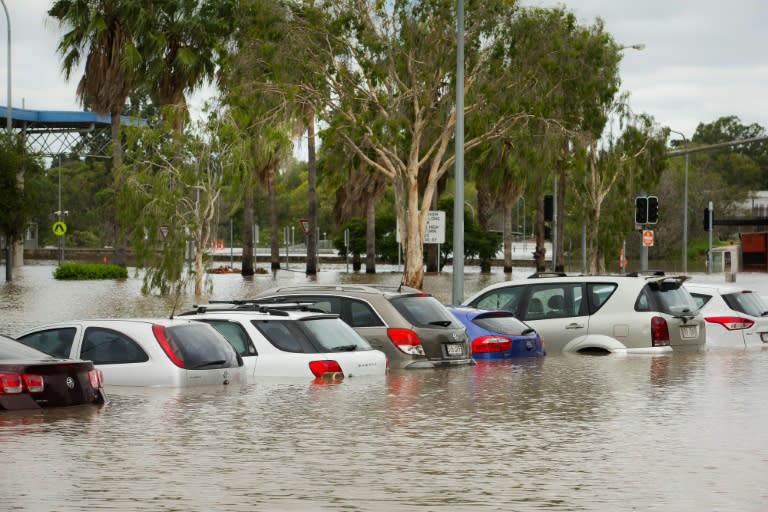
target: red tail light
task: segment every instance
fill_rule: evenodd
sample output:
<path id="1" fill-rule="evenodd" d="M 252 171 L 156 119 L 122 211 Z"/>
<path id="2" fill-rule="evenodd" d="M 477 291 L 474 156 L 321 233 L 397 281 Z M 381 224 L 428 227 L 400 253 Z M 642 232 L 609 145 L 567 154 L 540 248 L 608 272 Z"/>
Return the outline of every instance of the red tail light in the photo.
<path id="1" fill-rule="evenodd" d="M 43 377 L 39 375 L 29 374 L 23 374 L 22 377 L 25 386 L 27 390 L 31 393 L 41 393 L 44 389 L 44 382 Z"/>
<path id="2" fill-rule="evenodd" d="M 670 343 L 669 329 L 665 319 L 661 317 L 653 317 L 651 320 L 651 326 L 652 346 L 668 346 Z"/>
<path id="3" fill-rule="evenodd" d="M 181 368 L 186 368 L 186 365 L 184 361 L 173 349 L 166 335 L 166 330 L 164 326 L 155 324 L 151 328 L 156 339 L 170 360 L 177 366 Z"/>
<path id="4" fill-rule="evenodd" d="M 512 345 L 512 340 L 498 336 L 482 336 L 474 339 L 472 342 L 472 353 L 493 353 L 509 351 Z"/>
<path id="5" fill-rule="evenodd" d="M 723 316 L 719 317 L 708 317 L 704 319 L 708 322 L 721 325 L 728 330 L 739 330 L 748 329 L 754 325 L 754 321 L 746 318 L 730 316 Z"/>
<path id="6" fill-rule="evenodd" d="M 343 374 L 340 365 L 335 360 L 319 360 L 309 362 L 309 367 L 314 376 L 317 378 L 338 379 L 343 378 Z"/>
<path id="7" fill-rule="evenodd" d="M 404 353 L 411 355 L 425 355 L 421 341 L 417 334 L 413 330 L 400 328 L 391 328 L 387 330 L 387 334 L 390 340 L 394 343 L 396 347 Z"/>
<path id="8" fill-rule="evenodd" d="M 23 382 L 20 374 L 0 374 L 0 394 L 17 394 L 22 393 L 23 389 Z"/>
<path id="9" fill-rule="evenodd" d="M 93 369 L 88 372 L 88 376 L 91 386 L 95 389 L 99 389 L 103 387 L 103 373 L 97 369 Z"/>
<path id="10" fill-rule="evenodd" d="M 33 374 L 9 374 L 4 373 L 0 375 L 0 394 L 19 394 L 25 391 L 32 393 L 38 393 L 44 391 L 44 381 L 42 376 Z"/>

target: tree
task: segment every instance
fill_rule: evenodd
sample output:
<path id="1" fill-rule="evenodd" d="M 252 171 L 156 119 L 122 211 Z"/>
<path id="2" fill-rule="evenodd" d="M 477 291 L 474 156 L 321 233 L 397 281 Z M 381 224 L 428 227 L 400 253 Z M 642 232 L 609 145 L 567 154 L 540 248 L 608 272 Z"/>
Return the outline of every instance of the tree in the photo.
<path id="1" fill-rule="evenodd" d="M 42 170 L 42 166 L 39 160 L 27 152 L 23 137 L 12 134 L 0 135 L 0 195 L 3 199 L 0 203 L 0 233 L 5 237 L 6 247 L 6 281 L 12 280 L 13 255 L 14 240 L 22 239 L 27 224 L 36 212 L 40 197 Z"/>
<path id="2" fill-rule="evenodd" d="M 77 87 L 77 95 L 84 108 L 111 115 L 112 164 L 117 170 L 122 164 L 122 151 L 120 131 L 120 119 L 126 100 L 130 93 L 142 59 L 134 43 L 135 30 L 146 18 L 141 3 L 129 2 L 114 2 L 106 0 L 56 0 L 48 12 L 66 30 L 58 46 L 58 51 L 63 58 L 62 69 L 67 80 L 85 58 L 84 73 Z M 124 228 L 115 221 L 115 231 L 116 263 L 126 265 L 125 242 L 122 233 Z M 116 181 L 115 188 L 119 191 L 121 184 Z"/>
<path id="3" fill-rule="evenodd" d="M 194 286 L 196 296 L 202 296 L 206 290 L 205 270 L 217 204 L 223 187 L 242 164 L 244 149 L 239 138 L 234 133 L 237 129 L 228 117 L 215 111 L 206 122 L 200 122 L 196 133 L 186 134 L 181 140 L 174 136 L 175 126 L 160 122 L 156 128 L 133 129 L 128 150 L 130 162 L 123 171 L 126 185 L 120 198 L 120 213 L 126 219 L 132 219 L 131 237 L 137 257 L 137 269 L 145 268 L 143 293 L 157 290 L 162 294 L 183 288 L 183 270 L 188 241 L 192 241 Z"/>

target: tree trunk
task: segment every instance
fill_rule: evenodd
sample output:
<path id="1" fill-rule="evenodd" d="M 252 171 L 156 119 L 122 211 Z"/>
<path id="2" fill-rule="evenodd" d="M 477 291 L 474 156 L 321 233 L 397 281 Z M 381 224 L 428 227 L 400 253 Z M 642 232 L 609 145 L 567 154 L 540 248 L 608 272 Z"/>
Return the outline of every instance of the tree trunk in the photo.
<path id="1" fill-rule="evenodd" d="M 306 258 L 306 275 L 313 276 L 317 274 L 317 200 L 316 188 L 317 174 L 315 135 L 314 110 L 311 106 L 308 110 L 307 128 L 308 166 L 308 201 L 309 205 L 308 210 L 308 232 L 306 235 L 306 245 L 307 249 Z"/>
<path id="2" fill-rule="evenodd" d="M 513 265 L 512 252 L 512 237 L 513 229 L 511 215 L 512 217 L 512 208 L 511 203 L 506 203 L 503 208 L 504 213 L 503 230 L 504 263 L 503 268 L 503 273 L 511 273 Z"/>
<path id="3" fill-rule="evenodd" d="M 271 270 L 280 270 L 280 265 L 279 245 L 278 236 L 278 220 L 277 203 L 275 187 L 275 170 L 273 167 L 268 170 L 267 176 L 267 182 L 269 199 L 270 235 L 270 248 Z"/>
<path id="4" fill-rule="evenodd" d="M 254 244 L 253 237 L 253 213 L 254 193 L 253 180 L 249 179 L 245 187 L 244 193 L 243 212 L 243 248 L 241 266 L 241 275 L 246 276 L 250 276 L 254 274 L 254 265 L 253 248 Z"/>
<path id="5" fill-rule="evenodd" d="M 545 239 L 544 202 L 543 195 L 540 193 L 537 203 L 536 232 L 536 248 L 534 254 L 534 260 L 537 273 L 546 271 L 545 253 L 546 255 Z"/>
<path id="6" fill-rule="evenodd" d="M 375 242 L 376 232 L 375 203 L 372 198 L 368 198 L 366 205 L 366 259 L 365 263 L 366 269 L 366 273 L 371 274 L 376 272 L 376 257 Z"/>
<path id="7" fill-rule="evenodd" d="M 405 217 L 404 256 L 403 284 L 415 288 L 422 288 L 424 275 L 423 246 L 423 234 L 421 224 L 421 213 L 418 198 L 418 184 L 417 179 L 407 179 L 405 186 L 407 208 Z"/>
<path id="8" fill-rule="evenodd" d="M 556 218 L 557 220 L 555 233 L 553 233 L 553 237 L 556 237 L 556 265 L 554 269 L 557 272 L 564 272 L 564 239 L 565 209 L 566 183 L 567 171 L 564 158 L 558 160 L 558 170 L 559 176 L 557 190 L 557 207 Z M 567 151 L 567 147 L 563 151 Z"/>

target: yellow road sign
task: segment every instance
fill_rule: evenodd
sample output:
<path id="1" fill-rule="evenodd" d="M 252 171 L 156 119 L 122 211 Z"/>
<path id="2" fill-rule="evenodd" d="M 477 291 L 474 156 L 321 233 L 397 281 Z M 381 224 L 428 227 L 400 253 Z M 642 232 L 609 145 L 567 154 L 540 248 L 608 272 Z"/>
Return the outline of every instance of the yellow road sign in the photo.
<path id="1" fill-rule="evenodd" d="M 66 233 L 67 229 L 67 228 L 66 224 L 62 221 L 57 221 L 53 223 L 52 228 L 53 233 L 57 236 L 62 236 Z"/>

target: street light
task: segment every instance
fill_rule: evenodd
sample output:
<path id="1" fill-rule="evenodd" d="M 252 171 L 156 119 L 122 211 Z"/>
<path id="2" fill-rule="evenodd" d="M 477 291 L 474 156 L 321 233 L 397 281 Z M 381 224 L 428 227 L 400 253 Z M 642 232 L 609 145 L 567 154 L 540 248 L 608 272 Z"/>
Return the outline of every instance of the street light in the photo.
<path id="1" fill-rule="evenodd" d="M 6 16 L 7 22 L 7 98 L 7 114 L 6 112 L 7 121 L 6 125 L 8 134 L 10 135 L 12 127 L 12 98 L 11 75 L 11 23 L 9 13 L 4 0 L 0 0 Z"/>
<path id="2" fill-rule="evenodd" d="M 688 164 L 689 160 L 688 151 L 688 140 L 684 134 L 675 130 L 669 129 L 670 132 L 681 136 L 684 142 L 685 150 L 684 177 L 684 187 L 683 210 L 683 228 L 682 251 L 682 272 L 687 273 L 687 254 L 688 232 Z"/>

